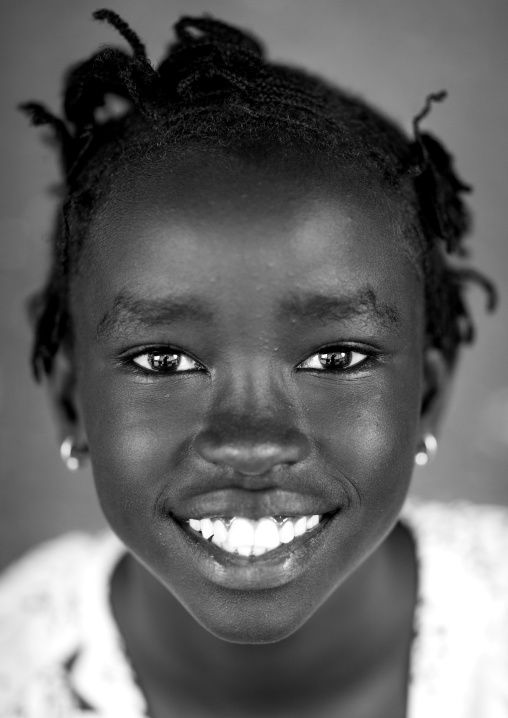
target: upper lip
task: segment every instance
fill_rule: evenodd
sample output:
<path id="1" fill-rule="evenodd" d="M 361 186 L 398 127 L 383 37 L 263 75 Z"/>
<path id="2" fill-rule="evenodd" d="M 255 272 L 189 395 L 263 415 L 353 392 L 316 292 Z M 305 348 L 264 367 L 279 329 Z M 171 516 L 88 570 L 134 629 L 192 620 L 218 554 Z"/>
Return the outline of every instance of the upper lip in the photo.
<path id="1" fill-rule="evenodd" d="M 255 491 L 238 488 L 228 488 L 215 490 L 200 494 L 188 499 L 182 506 L 172 512 L 178 519 L 185 520 L 190 518 L 199 519 L 217 516 L 230 517 L 240 516 L 254 520 L 269 516 L 297 516 L 332 513 L 338 510 L 340 505 L 318 496 L 280 489 L 259 490 Z"/>

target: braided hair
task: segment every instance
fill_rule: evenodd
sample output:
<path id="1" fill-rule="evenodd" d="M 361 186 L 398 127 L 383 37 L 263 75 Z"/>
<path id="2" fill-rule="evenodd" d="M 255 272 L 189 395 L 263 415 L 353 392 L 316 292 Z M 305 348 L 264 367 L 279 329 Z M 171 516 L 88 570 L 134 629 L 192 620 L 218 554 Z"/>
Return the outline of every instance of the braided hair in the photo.
<path id="1" fill-rule="evenodd" d="M 304 71 L 267 60 L 262 45 L 252 35 L 210 17 L 182 17 L 174 27 L 176 39 L 157 68 L 152 67 L 141 39 L 114 11 L 104 9 L 94 12 L 94 18 L 111 24 L 130 46 L 130 52 L 106 46 L 68 72 L 65 83 L 62 120 L 37 103 L 31 102 L 21 106 L 35 125 L 49 125 L 59 154 L 63 177 L 62 197 L 53 234 L 53 262 L 44 288 L 31 299 L 30 307 L 35 329 L 32 363 L 36 378 L 49 371 L 60 344 L 71 339 L 72 329 L 69 313 L 69 286 L 90 221 L 114 179 L 115 171 L 132 158 L 160 156 L 165 149 L 175 152 L 186 146 L 199 146 L 265 158 L 272 148 L 287 148 L 329 158 L 344 165 L 369 171 L 398 201 L 417 228 L 419 266 L 424 283 L 427 343 L 441 349 L 451 365 L 461 344 L 473 342 L 475 328 L 464 297 L 467 284 L 479 283 L 487 293 L 489 310 L 495 308 L 496 294 L 492 283 L 474 269 L 454 266 L 451 259 L 467 255 L 463 240 L 470 227 L 470 216 L 462 196 L 471 189 L 458 178 L 453 166 L 453 158 L 436 138 L 422 131 L 421 124 L 433 104 L 445 98 L 445 92 L 429 95 L 422 111 L 413 120 L 413 138 L 407 137 L 398 127 L 367 103 Z"/>

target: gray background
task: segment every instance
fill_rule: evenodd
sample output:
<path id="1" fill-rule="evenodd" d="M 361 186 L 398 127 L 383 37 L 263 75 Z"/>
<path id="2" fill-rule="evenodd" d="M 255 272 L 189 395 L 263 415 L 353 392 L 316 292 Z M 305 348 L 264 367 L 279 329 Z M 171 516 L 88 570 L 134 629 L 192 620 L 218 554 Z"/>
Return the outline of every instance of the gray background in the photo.
<path id="1" fill-rule="evenodd" d="M 508 504 L 508 383 L 507 360 L 508 336 L 508 254 L 507 229 L 508 104 L 506 74 L 508 69 L 507 0 L 216 0 L 148 0 L 104 0 L 107 6 L 120 12 L 147 42 L 153 61 L 159 60 L 170 36 L 170 28 L 180 15 L 207 11 L 256 31 L 266 42 L 272 57 L 301 64 L 359 92 L 400 121 L 408 130 L 427 93 L 444 87 L 450 91 L 449 101 L 436 107 L 426 126 L 443 139 L 458 159 L 459 172 L 476 187 L 471 201 L 477 221 L 473 238 L 477 266 L 496 280 L 504 300 L 496 316 L 487 318 L 482 311 L 483 296 L 473 293 L 471 299 L 480 321 L 479 342 L 463 358 L 440 444 L 439 456 L 432 467 L 415 472 L 413 492 L 442 499 L 462 497 L 476 501 Z M 1 101 L 0 284 L 0 463 L 2 487 L 0 507 L 0 566 L 39 540 L 76 528 L 94 529 L 103 525 L 89 471 L 69 474 L 60 463 L 56 438 L 43 389 L 34 385 L 28 366 L 30 336 L 23 310 L 25 296 L 40 284 L 46 264 L 47 239 L 53 204 L 46 190 L 58 178 L 52 152 L 41 144 L 40 137 L 14 109 L 21 100 L 40 99 L 57 109 L 62 70 L 92 52 L 102 43 L 118 42 L 112 30 L 89 19 L 100 0 L 19 0 L 0 5 Z"/>

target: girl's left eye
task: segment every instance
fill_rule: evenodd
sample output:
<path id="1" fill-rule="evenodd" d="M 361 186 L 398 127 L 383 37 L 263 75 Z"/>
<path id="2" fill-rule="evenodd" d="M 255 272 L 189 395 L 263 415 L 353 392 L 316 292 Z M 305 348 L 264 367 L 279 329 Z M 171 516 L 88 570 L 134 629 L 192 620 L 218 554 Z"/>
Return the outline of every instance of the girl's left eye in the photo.
<path id="1" fill-rule="evenodd" d="M 317 370 L 327 370 L 336 371 L 347 370 L 356 366 L 364 362 L 368 357 L 368 355 L 351 349 L 339 348 L 332 349 L 314 354 L 299 365 L 298 368 Z"/>
<path id="2" fill-rule="evenodd" d="M 133 363 L 144 370 L 154 373 L 163 373 L 168 374 L 204 368 L 198 362 L 182 353 L 156 351 L 152 351 L 141 354 L 139 354 L 132 358 Z"/>

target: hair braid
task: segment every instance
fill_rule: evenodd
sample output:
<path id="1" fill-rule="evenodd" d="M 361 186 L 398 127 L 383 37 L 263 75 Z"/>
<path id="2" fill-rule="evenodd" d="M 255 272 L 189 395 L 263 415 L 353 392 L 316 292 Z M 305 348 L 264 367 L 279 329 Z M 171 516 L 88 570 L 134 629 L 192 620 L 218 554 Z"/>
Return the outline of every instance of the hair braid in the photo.
<path id="1" fill-rule="evenodd" d="M 126 40 L 133 50 L 134 56 L 144 62 L 148 63 L 148 60 L 145 46 L 142 42 L 139 37 L 119 15 L 113 11 L 108 9 L 101 9 L 94 12 L 92 16 L 94 19 L 107 22 L 117 30 L 122 37 Z"/>
<path id="2" fill-rule="evenodd" d="M 471 223 L 470 213 L 462 198 L 462 194 L 471 192 L 472 188 L 459 178 L 453 167 L 453 158 L 436 138 L 421 131 L 421 122 L 429 113 L 433 103 L 443 101 L 448 94 L 444 91 L 427 95 L 424 106 L 412 121 L 415 139 L 413 147 L 416 163 L 413 169 L 414 183 L 419 205 L 419 218 L 428 242 L 427 249 L 428 254 L 426 280 L 427 334 L 436 339 L 451 361 L 459 344 L 471 343 L 475 336 L 474 324 L 465 301 L 465 290 L 470 283 L 480 286 L 487 294 L 487 310 L 492 311 L 497 303 L 497 293 L 494 284 L 479 272 L 471 268 L 459 268 L 451 266 L 433 251 L 437 239 L 443 243 L 446 253 L 462 257 L 468 256 L 468 251 L 464 244 L 464 239 L 469 231 Z"/>
<path id="3" fill-rule="evenodd" d="M 474 325 L 465 300 L 465 288 L 474 282 L 487 291 L 489 309 L 494 307 L 497 295 L 491 282 L 473 269 L 452 267 L 447 256 L 466 257 L 464 239 L 470 227 L 470 215 L 461 195 L 471 190 L 455 173 L 452 157 L 437 139 L 420 129 L 434 102 L 443 101 L 446 92 L 429 95 L 421 112 L 413 120 L 414 139 L 408 138 L 398 127 L 367 103 L 300 69 L 267 61 L 262 44 L 254 36 L 211 17 L 183 17 L 174 25 L 175 38 L 157 69 L 150 64 L 144 44 L 123 19 L 111 10 L 100 9 L 92 16 L 113 26 L 130 46 L 130 53 L 107 46 L 70 70 L 66 77 L 62 120 L 36 102 L 20 106 L 36 125 L 49 124 L 60 152 L 65 194 L 53 239 L 53 264 L 45 287 L 31 302 L 35 326 L 33 364 L 36 375 L 50 371 L 54 355 L 72 329 L 68 308 L 70 274 L 94 212 L 118 162 L 128 156 L 143 156 L 145 150 L 198 142 L 246 155 L 259 146 L 265 154 L 270 146 L 289 147 L 330 157 L 374 173 L 398 197 L 409 222 L 416 222 L 425 292 L 428 342 L 440 348 L 452 363 L 461 344 L 473 341 Z M 122 114 L 101 119 L 99 111 L 106 109 L 111 96 L 127 103 Z"/>

